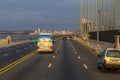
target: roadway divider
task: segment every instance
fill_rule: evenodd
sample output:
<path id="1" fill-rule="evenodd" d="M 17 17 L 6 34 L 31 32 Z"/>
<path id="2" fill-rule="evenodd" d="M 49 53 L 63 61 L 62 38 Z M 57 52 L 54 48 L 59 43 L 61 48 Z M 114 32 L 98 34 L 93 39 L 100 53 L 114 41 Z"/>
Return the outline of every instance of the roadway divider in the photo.
<path id="1" fill-rule="evenodd" d="M 10 64 L 5 67 L 1 68 L 0 71 L 0 75 L 4 73 L 18 65 L 28 59 L 38 53 L 36 52 L 38 51 L 34 51 L 25 56 Z"/>
<path id="2" fill-rule="evenodd" d="M 2 48 L 14 46 L 21 44 L 23 44 L 31 41 L 29 40 L 20 40 L 22 41 L 18 40 L 20 41 L 16 41 L 9 44 L 0 44 L 0 48 Z"/>
<path id="3" fill-rule="evenodd" d="M 77 39 L 77 40 L 79 43 L 93 51 L 94 51 L 98 54 L 102 51 L 101 47 L 98 45 L 95 46 L 89 43 L 89 41 L 84 41 L 81 39 Z"/>

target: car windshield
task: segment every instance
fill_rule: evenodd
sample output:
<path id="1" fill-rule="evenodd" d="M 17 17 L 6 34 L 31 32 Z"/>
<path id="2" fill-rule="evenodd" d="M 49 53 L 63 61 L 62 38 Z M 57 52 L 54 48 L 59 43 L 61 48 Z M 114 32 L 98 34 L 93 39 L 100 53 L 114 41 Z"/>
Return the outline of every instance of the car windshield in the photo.
<path id="1" fill-rule="evenodd" d="M 120 58 L 120 50 L 108 50 L 107 53 L 107 55 L 105 56 L 110 57 L 116 57 Z"/>

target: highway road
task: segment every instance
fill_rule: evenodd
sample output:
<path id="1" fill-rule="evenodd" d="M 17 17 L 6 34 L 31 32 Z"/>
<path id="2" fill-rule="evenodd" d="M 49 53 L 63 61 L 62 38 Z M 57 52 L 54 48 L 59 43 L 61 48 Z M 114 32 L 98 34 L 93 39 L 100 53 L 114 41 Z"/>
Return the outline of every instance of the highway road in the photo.
<path id="1" fill-rule="evenodd" d="M 23 45 L 23 44 L 16 46 L 8 48 L 2 49 L 0 49 L 0 68 L 2 68 L 3 70 L 3 71 L 0 69 L 0 80 L 120 80 L 120 74 L 119 70 L 118 72 L 109 71 L 105 73 L 101 73 L 97 68 L 97 54 L 94 52 L 88 49 L 84 46 L 80 44 L 76 41 L 72 40 L 68 40 L 64 41 L 61 39 L 54 43 L 54 53 L 52 54 L 45 53 L 39 54 L 34 51 L 36 49 L 36 45 L 34 44 L 27 43 Z M 13 67 L 8 68 L 10 67 L 8 66 L 7 68 L 6 66 L 12 64 L 12 62 L 14 62 L 17 60 L 19 61 L 13 64 Z M 27 58 L 21 58 L 25 56 L 26 55 L 30 56 L 30 57 L 26 59 Z M 7 70 L 4 70 L 3 68 L 6 67 Z M 26 60 L 20 61 L 23 59 L 25 59 Z M 20 60 L 18 60 L 19 58 Z"/>

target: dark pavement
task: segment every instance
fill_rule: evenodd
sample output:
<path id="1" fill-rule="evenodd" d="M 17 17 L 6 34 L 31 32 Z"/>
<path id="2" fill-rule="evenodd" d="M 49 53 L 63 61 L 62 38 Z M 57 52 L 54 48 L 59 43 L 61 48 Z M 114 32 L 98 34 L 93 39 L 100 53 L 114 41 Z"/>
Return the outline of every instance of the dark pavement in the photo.
<path id="1" fill-rule="evenodd" d="M 105 73 L 101 73 L 97 68 L 97 54 L 84 47 L 77 42 L 72 40 L 63 41 L 62 38 L 55 43 L 54 44 L 54 54 L 36 54 L 27 60 L 25 61 L 13 68 L 1 75 L 0 80 L 119 80 L 120 78 L 120 72 L 112 72 L 112 71 Z M 23 46 L 22 44 L 20 48 L 15 47 L 11 53 L 12 54 L 9 58 L 9 59 L 1 57 L 2 55 L 3 57 L 3 53 L 0 54 L 0 65 L 3 66 L 2 64 L 6 65 L 7 64 L 10 63 L 9 60 L 12 62 L 12 56 L 14 57 L 17 56 L 13 61 L 29 53 L 30 52 L 35 50 L 35 44 L 32 44 L 28 43 Z M 14 53 L 17 49 L 21 51 L 19 54 Z M 5 54 L 8 54 L 6 50 L 2 50 L 3 52 L 5 51 Z M 28 47 L 32 45 L 33 46 L 32 48 Z M 2 62 L 1 60 L 7 60 Z M 23 49 L 26 48 L 27 46 L 27 49 Z M 6 57 L 5 55 L 4 57 Z M 8 63 L 7 62 L 8 59 Z"/>

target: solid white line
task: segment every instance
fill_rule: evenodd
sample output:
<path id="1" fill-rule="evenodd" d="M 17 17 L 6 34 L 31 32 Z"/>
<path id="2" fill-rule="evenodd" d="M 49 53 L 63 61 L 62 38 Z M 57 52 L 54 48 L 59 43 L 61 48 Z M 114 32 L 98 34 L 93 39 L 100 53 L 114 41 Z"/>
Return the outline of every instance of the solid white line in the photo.
<path id="1" fill-rule="evenodd" d="M 82 65 L 86 68 L 84 69 L 88 69 L 89 68 L 85 65 L 87 64 L 84 64 Z"/>
<path id="2" fill-rule="evenodd" d="M 57 49 L 58 51 L 60 47 L 62 42 L 60 43 L 59 44 Z"/>
<path id="3" fill-rule="evenodd" d="M 51 57 L 54 58 L 55 58 L 55 56 Z"/>
<path id="4" fill-rule="evenodd" d="M 10 54 L 5 54 L 2 56 L 8 56 Z"/>
<path id="5" fill-rule="evenodd" d="M 79 57 L 78 55 L 78 59 L 81 59 L 80 55 Z"/>
<path id="6" fill-rule="evenodd" d="M 52 64 L 53 63 L 49 63 L 48 68 L 51 68 Z"/>

